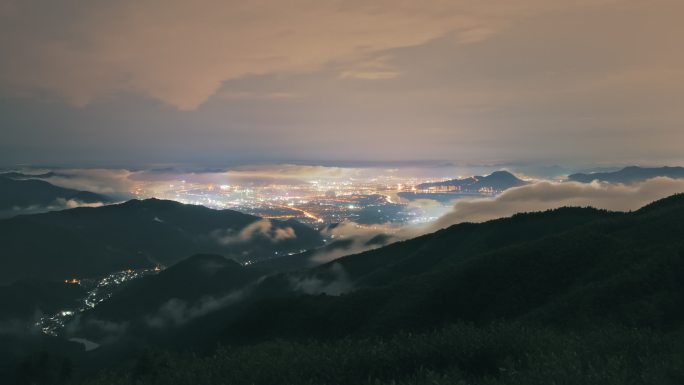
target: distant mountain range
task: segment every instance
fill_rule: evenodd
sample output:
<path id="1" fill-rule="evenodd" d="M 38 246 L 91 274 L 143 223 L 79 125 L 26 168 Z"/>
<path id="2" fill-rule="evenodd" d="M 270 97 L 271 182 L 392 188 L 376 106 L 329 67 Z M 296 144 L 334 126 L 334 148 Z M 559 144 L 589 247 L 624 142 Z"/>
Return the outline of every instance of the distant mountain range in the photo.
<path id="1" fill-rule="evenodd" d="M 614 172 L 581 173 L 568 175 L 568 180 L 584 183 L 589 183 L 595 180 L 613 183 L 621 183 L 626 184 L 638 182 L 657 177 L 667 177 L 675 179 L 684 178 L 684 167 L 668 167 L 646 168 L 635 166 L 630 166 Z"/>
<path id="2" fill-rule="evenodd" d="M 111 202 L 111 198 L 103 195 L 90 192 L 58 187 L 46 181 L 28 178 L 25 174 L 11 173 L 0 174 L 0 213 L 5 212 L 6 216 L 14 211 L 17 215 L 25 210 L 40 209 L 44 210 L 52 206 L 64 208 L 67 201 L 72 201 L 80 203 L 106 203 Z"/>
<path id="3" fill-rule="evenodd" d="M 186 205 L 171 201 L 150 199 L 142 201 L 132 200 L 125 203 L 93 208 L 81 208 L 22 216 L 0 220 L 0 243 L 2 250 L 0 261 L 0 283 L 27 278 L 54 279 L 62 280 L 71 277 L 89 277 L 127 268 L 148 267 L 157 264 L 169 265 L 196 252 L 219 253 L 241 261 L 271 257 L 276 253 L 297 252 L 322 245 L 322 237 L 318 232 L 296 221 L 271 221 L 229 210 L 213 210 L 202 206 Z"/>
<path id="4" fill-rule="evenodd" d="M 0 177 L 4 177 L 14 179 L 40 179 L 49 178 L 58 175 L 57 173 L 51 171 L 39 174 L 29 174 L 20 172 L 12 171 L 6 172 L 0 172 Z"/>
<path id="5" fill-rule="evenodd" d="M 508 171 L 496 171 L 489 175 L 485 176 L 475 176 L 466 178 L 435 182 L 423 183 L 416 186 L 417 191 L 405 192 L 397 193 L 401 198 L 409 200 L 424 199 L 429 199 L 444 202 L 449 202 L 460 197 L 475 196 L 479 196 L 483 194 L 493 194 L 501 192 L 513 187 L 519 187 L 529 183 L 518 178 Z"/>
<path id="6" fill-rule="evenodd" d="M 487 189 L 495 191 L 502 191 L 514 187 L 525 185 L 528 183 L 520 179 L 508 171 L 496 171 L 489 175 L 485 176 L 476 176 L 460 179 L 455 179 L 439 182 L 424 183 L 416 186 L 417 189 L 422 190 L 444 187 L 445 188 L 454 187 L 463 192 L 478 192 L 482 189 Z"/>

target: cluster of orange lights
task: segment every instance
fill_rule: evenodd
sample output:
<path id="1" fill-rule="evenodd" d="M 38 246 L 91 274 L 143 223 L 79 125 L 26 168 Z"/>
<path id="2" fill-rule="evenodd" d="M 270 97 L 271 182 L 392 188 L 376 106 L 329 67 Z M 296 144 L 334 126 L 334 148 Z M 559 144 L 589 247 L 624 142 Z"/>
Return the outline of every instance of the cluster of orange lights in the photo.
<path id="1" fill-rule="evenodd" d="M 66 279 L 65 278 L 64 283 L 69 284 L 80 284 L 80 279 L 74 278 L 70 279 Z M 155 272 L 160 272 L 161 270 L 161 268 L 158 264 L 154 269 Z M 135 272 L 135 270 L 130 268 L 125 271 L 125 272 L 130 274 Z"/>

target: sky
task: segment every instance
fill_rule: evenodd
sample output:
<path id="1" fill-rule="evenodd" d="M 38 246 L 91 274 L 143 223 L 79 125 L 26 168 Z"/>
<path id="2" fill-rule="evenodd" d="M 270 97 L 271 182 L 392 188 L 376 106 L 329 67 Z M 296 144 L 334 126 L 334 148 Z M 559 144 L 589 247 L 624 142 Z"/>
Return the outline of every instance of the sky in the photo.
<path id="1" fill-rule="evenodd" d="M 684 2 L 677 0 L 361 0 L 152 1 L 0 0 L 0 165 L 92 165 L 197 164 L 214 166 L 281 162 L 324 165 L 442 162 L 457 164 L 618 164 L 669 165 L 684 164 L 680 143 L 684 143 L 684 52 L 682 48 Z"/>

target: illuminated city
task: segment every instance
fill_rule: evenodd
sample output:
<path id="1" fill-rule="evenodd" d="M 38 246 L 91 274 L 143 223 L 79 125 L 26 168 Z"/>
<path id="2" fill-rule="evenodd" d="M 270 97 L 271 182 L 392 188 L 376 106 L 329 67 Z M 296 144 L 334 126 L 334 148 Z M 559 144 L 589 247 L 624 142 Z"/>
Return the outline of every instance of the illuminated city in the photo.
<path id="1" fill-rule="evenodd" d="M 422 184 L 437 181 L 419 177 L 391 175 L 371 178 L 319 179 L 301 183 L 286 184 L 230 183 L 196 182 L 180 179 L 167 183 L 138 182 L 129 193 L 140 199 L 152 197 L 173 200 L 183 203 L 201 205 L 217 209 L 230 209 L 270 219 L 294 219 L 318 229 L 322 225 L 350 221 L 362 224 L 394 224 L 398 225 L 427 223 L 436 219 L 438 214 L 447 209 L 452 201 L 464 197 L 491 196 L 501 192 L 490 187 L 482 188 L 475 192 L 463 191 L 457 187 L 436 187 L 422 188 L 416 187 Z M 416 199 L 431 200 L 433 210 L 427 210 L 425 205 L 410 203 Z M 415 195 L 415 199 L 407 199 L 407 194 Z M 446 177 L 438 181 L 447 181 Z"/>

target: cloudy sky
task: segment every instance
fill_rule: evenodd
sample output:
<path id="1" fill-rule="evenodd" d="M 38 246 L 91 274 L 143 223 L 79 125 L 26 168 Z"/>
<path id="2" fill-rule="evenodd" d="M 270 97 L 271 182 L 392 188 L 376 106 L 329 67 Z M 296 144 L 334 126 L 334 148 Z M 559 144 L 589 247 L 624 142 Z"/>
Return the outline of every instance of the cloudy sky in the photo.
<path id="1" fill-rule="evenodd" d="M 231 164 L 290 162 L 333 164 L 339 162 L 449 161 L 458 164 L 532 163 L 573 164 L 684 164 L 681 145 L 684 141 L 684 51 L 682 47 L 684 3 L 680 0 L 355 0 L 345 1 L 295 0 L 216 1 L 144 0 L 101 1 L 53 0 L 0 0 L 0 165 L 30 164 L 137 165 L 156 163 Z"/>

